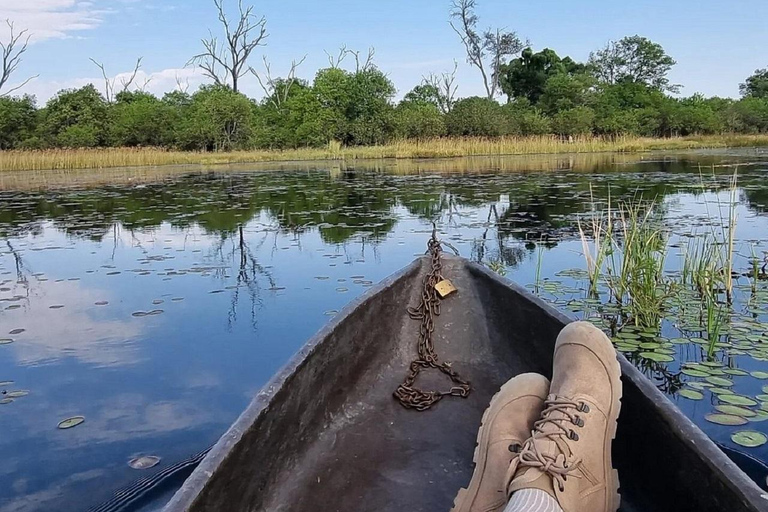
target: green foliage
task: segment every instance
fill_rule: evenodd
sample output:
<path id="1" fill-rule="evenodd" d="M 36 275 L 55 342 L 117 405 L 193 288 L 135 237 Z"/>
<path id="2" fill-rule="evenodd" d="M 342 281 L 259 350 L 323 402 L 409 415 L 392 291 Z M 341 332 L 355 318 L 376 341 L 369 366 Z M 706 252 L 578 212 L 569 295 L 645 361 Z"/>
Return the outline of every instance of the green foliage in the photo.
<path id="1" fill-rule="evenodd" d="M 395 108 L 395 115 L 398 137 L 403 138 L 425 138 L 442 136 L 446 134 L 446 128 L 444 116 L 437 106 L 431 103 L 408 101 L 403 101 Z"/>
<path id="2" fill-rule="evenodd" d="M 501 106 L 495 101 L 479 97 L 470 97 L 458 101 L 450 113 L 446 115 L 445 121 L 448 135 L 458 136 L 496 136 L 505 135 L 510 132 L 510 126 Z"/>
<path id="3" fill-rule="evenodd" d="M 551 76 L 545 83 L 539 103 L 539 107 L 545 112 L 552 115 L 564 110 L 568 110 L 586 104 L 589 91 L 593 84 L 594 80 L 591 76 L 585 73 L 575 74 L 559 73 Z"/>
<path id="4" fill-rule="evenodd" d="M 106 144 L 108 138 L 109 106 L 102 96 L 92 84 L 79 89 L 62 91 L 55 97 L 49 101 L 46 107 L 42 112 L 41 131 L 43 138 L 47 140 L 49 144 L 62 147 L 94 147 Z"/>
<path id="5" fill-rule="evenodd" d="M 0 150 L 16 149 L 23 146 L 24 142 L 29 140 L 34 133 L 37 125 L 37 111 L 35 98 L 31 96 L 13 98 L 5 97 L 0 97 Z"/>
<path id="6" fill-rule="evenodd" d="M 243 149 L 250 146 L 254 118 L 252 104 L 249 99 L 240 93 L 236 93 L 226 86 L 211 85 L 202 87 L 191 97 L 191 103 L 187 108 L 187 114 L 181 124 L 179 134 L 179 144 L 183 149 L 213 151 Z"/>
<path id="7" fill-rule="evenodd" d="M 627 82 L 634 82 L 643 84 L 661 91 L 676 91 L 679 87 L 670 84 L 667 75 L 676 62 L 673 58 L 666 54 L 662 46 L 644 37 L 637 35 L 624 38 L 617 42 L 612 41 L 604 48 L 590 55 L 589 64 L 599 79 L 605 83 L 612 84 Z"/>
<path id="8" fill-rule="evenodd" d="M 255 108 L 255 142 L 258 147 L 276 149 L 296 148 L 310 146 L 315 147 L 327 144 L 330 139 L 328 134 L 323 125 L 320 102 L 317 96 L 307 84 L 299 80 L 290 84 L 281 84 L 275 94 L 263 101 L 261 105 Z"/>
<path id="9" fill-rule="evenodd" d="M 499 82 L 503 93 L 507 95 L 510 101 L 514 98 L 525 98 L 533 104 L 537 103 L 544 92 L 546 84 L 551 77 L 562 74 L 576 74 L 585 72 L 586 66 L 578 64 L 568 57 L 561 59 L 552 49 L 545 49 L 535 54 L 530 47 L 524 50 L 519 58 L 514 59 L 508 64 L 500 66 Z"/>
<path id="10" fill-rule="evenodd" d="M 579 106 L 558 112 L 552 119 L 552 130 L 557 134 L 563 136 L 574 136 L 591 134 L 595 116 L 594 111 L 588 107 L 582 106 Z"/>
<path id="11" fill-rule="evenodd" d="M 171 145 L 175 139 L 173 130 L 178 121 L 177 112 L 172 106 L 150 94 L 142 92 L 120 92 L 116 98 L 116 102 L 111 109 L 111 142 L 117 146 L 154 146 Z"/>
<path id="12" fill-rule="evenodd" d="M 442 103 L 441 93 L 439 89 L 433 85 L 424 83 L 416 86 L 404 96 L 402 103 L 407 103 L 430 104 L 438 108 L 439 108 Z"/>
<path id="13" fill-rule="evenodd" d="M 744 97 L 761 98 L 768 98 L 768 68 L 756 70 L 754 74 L 747 78 L 745 83 L 740 84 L 740 92 Z"/>

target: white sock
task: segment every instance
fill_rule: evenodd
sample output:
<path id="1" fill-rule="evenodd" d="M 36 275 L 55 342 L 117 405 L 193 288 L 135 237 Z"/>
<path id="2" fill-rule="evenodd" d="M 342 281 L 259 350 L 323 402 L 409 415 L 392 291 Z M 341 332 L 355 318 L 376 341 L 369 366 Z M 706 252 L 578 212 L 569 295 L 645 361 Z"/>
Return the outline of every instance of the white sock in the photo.
<path id="1" fill-rule="evenodd" d="M 507 506 L 503 512 L 563 512 L 556 499 L 546 492 L 539 489 L 522 489 L 513 493 Z"/>

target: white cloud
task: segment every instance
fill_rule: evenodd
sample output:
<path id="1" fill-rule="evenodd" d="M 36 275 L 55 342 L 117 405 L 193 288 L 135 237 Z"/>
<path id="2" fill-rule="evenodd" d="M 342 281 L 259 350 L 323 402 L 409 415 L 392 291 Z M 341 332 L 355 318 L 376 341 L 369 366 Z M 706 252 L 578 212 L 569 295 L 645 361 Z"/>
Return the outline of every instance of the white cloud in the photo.
<path id="1" fill-rule="evenodd" d="M 17 30 L 28 29 L 33 41 L 40 41 L 48 39 L 70 37 L 75 33 L 93 29 L 102 24 L 104 18 L 111 10 L 100 3 L 74 0 L 0 0 L 0 19 L 9 19 L 15 23 Z"/>

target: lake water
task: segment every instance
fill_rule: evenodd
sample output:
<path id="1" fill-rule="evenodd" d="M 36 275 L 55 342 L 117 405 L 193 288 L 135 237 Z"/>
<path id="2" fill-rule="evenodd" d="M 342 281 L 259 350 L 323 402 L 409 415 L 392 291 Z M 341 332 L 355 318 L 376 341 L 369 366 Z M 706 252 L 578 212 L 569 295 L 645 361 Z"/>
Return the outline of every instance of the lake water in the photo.
<path id="1" fill-rule="evenodd" d="M 761 260 L 768 249 L 768 150 L 744 150 L 634 156 L 602 155 L 332 164 L 279 164 L 221 169 L 122 170 L 113 172 L 16 174 L 0 177 L 0 435 L 0 511 L 85 510 L 110 499 L 116 490 L 188 457 L 216 442 L 258 390 L 322 324 L 367 288 L 423 253 L 434 220 L 442 237 L 470 259 L 482 262 L 525 285 L 539 284 L 538 292 L 570 314 L 591 316 L 580 269 L 585 267 L 576 219 L 589 211 L 591 200 L 654 198 L 673 247 L 716 226 L 734 168 L 739 172 L 735 270 L 748 273 L 753 255 Z M 767 409 L 768 357 L 759 344 L 768 342 L 766 281 L 738 278 L 730 330 L 712 358 L 687 327 L 668 314 L 654 344 L 626 353 L 698 424 L 720 444 L 759 460 L 768 460 L 768 445 L 748 449 L 733 443 L 730 436 L 741 429 L 767 433 Z M 723 402 L 705 383 L 718 375 L 730 383 L 714 381 L 746 399 L 745 426 L 719 426 L 704 418 Z M 132 470 L 128 462 L 145 454 L 161 458 L 152 469 Z M 709 363 L 712 373 L 696 377 L 682 373 L 684 363 Z M 673 357 L 673 362 L 652 361 L 638 354 L 649 350 Z M 56 428 L 60 421 L 82 415 L 86 421 L 70 429 Z M 704 400 L 686 399 L 679 390 L 699 388 Z M 155 510 L 172 489 L 137 509 Z M 667 266 L 679 266 L 679 250 L 671 249 Z"/>

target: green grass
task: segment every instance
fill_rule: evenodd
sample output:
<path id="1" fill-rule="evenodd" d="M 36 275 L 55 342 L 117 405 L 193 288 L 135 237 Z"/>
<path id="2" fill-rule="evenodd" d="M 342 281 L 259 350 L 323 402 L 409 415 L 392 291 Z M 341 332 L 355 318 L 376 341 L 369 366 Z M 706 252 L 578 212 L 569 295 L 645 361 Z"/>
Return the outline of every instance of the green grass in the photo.
<path id="1" fill-rule="evenodd" d="M 0 151 L 0 171 L 99 169 L 105 168 L 189 164 L 210 165 L 263 162 L 326 160 L 337 161 L 350 161 L 362 159 L 449 158 L 454 157 L 613 152 L 629 153 L 659 150 L 761 146 L 768 146 L 768 135 L 719 135 L 709 136 L 658 139 L 635 137 L 604 138 L 598 137 L 577 138 L 570 142 L 555 136 L 482 138 L 441 138 L 422 140 L 405 140 L 386 145 L 362 147 L 344 147 L 333 140 L 327 147 L 290 150 L 261 150 L 220 153 L 212 152 L 188 152 L 151 148 L 59 149 L 37 151 Z"/>

